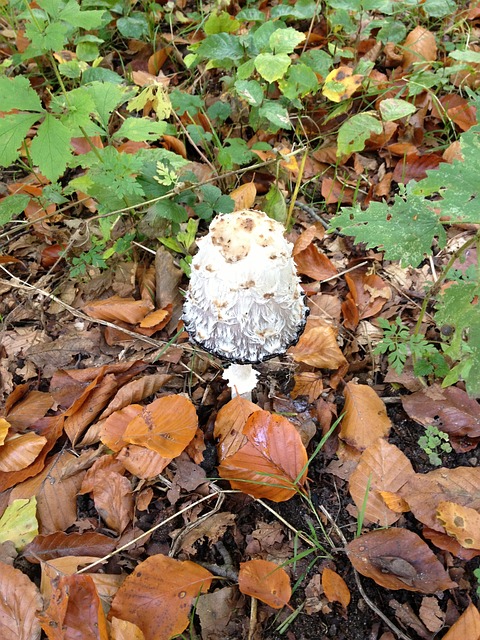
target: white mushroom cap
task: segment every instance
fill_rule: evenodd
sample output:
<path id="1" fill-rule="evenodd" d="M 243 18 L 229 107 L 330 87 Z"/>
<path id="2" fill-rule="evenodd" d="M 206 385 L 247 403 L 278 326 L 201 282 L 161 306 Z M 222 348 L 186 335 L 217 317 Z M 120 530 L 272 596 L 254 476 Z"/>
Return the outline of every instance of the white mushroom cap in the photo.
<path id="1" fill-rule="evenodd" d="M 246 210 L 217 216 L 212 222 L 208 234 L 198 241 L 199 249 L 192 262 L 191 278 L 184 305 L 183 319 L 190 337 L 205 349 L 226 360 L 238 363 L 256 363 L 283 353 L 297 340 L 305 325 L 307 310 L 292 256 L 292 244 L 285 239 L 283 226 L 260 211 Z"/>

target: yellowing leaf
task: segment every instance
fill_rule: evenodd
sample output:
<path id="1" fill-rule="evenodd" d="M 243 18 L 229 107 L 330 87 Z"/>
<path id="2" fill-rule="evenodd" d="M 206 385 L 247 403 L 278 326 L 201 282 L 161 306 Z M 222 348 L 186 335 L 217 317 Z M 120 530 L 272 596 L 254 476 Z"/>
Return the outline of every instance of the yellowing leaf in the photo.
<path id="1" fill-rule="evenodd" d="M 363 76 L 358 74 L 353 74 L 353 71 L 350 67 L 342 65 L 329 73 L 325 79 L 325 81 L 322 93 L 325 97 L 334 102 L 340 102 L 351 97 L 360 86 L 363 78 Z"/>
<path id="2" fill-rule="evenodd" d="M 241 185 L 232 191 L 229 195 L 234 200 L 235 204 L 234 211 L 239 211 L 247 209 L 251 209 L 255 201 L 257 193 L 257 188 L 253 182 L 249 182 Z"/>
<path id="3" fill-rule="evenodd" d="M 443 638 L 443 640 L 470 640 L 480 640 L 480 613 L 473 603 L 471 603 L 456 622 L 452 626 Z"/>
<path id="4" fill-rule="evenodd" d="M 0 444 L 1 446 L 4 442 L 11 424 L 4 418 L 0 418 Z"/>
<path id="5" fill-rule="evenodd" d="M 410 511 L 410 508 L 407 502 L 400 496 L 396 493 L 388 491 L 379 491 L 378 493 L 382 498 L 388 508 L 397 513 L 402 513 Z"/>
<path id="6" fill-rule="evenodd" d="M 36 517 L 36 508 L 37 504 L 36 497 L 34 496 L 29 499 L 19 499 L 15 500 L 8 506 L 0 519 L 0 544 L 6 541 L 12 541 L 19 552 L 38 535 L 38 523 Z"/>
<path id="7" fill-rule="evenodd" d="M 444 527 L 447 533 L 452 536 L 466 549 L 480 549 L 480 513 L 474 509 L 449 501 L 443 501 L 438 504 L 436 513 L 437 518 Z"/>
<path id="8" fill-rule="evenodd" d="M 256 598 L 274 608 L 279 609 L 288 603 L 291 596 L 291 591 L 290 580 L 284 569 L 272 562 L 258 559 L 240 563 L 239 580 L 239 588 L 242 593 Z"/>

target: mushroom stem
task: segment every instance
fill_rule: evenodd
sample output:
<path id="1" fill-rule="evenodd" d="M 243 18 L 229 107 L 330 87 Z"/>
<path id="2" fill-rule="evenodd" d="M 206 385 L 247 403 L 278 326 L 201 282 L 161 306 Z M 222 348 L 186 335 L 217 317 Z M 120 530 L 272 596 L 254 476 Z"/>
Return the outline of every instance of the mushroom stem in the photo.
<path id="1" fill-rule="evenodd" d="M 223 379 L 227 380 L 227 385 L 231 390 L 232 398 L 238 395 L 250 400 L 251 400 L 251 392 L 255 387 L 260 373 L 254 369 L 251 364 L 232 364 L 224 370 Z"/>

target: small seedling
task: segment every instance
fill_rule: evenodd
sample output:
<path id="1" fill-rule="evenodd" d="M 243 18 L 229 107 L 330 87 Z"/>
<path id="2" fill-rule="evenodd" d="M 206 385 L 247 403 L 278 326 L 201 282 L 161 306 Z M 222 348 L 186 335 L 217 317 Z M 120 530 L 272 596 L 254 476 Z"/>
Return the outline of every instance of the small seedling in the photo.
<path id="1" fill-rule="evenodd" d="M 449 438 L 448 434 L 440 430 L 433 425 L 428 425 L 425 430 L 425 434 L 419 438 L 418 443 L 421 448 L 428 456 L 430 464 L 434 466 L 440 466 L 442 462 L 440 456 L 441 453 L 450 453 L 452 448 L 449 442 Z"/>

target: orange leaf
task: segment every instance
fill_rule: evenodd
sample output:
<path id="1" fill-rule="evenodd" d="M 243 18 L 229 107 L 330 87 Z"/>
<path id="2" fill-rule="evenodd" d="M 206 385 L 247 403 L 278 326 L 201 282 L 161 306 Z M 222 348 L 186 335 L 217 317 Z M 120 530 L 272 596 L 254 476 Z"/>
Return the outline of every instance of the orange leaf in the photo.
<path id="1" fill-rule="evenodd" d="M 294 376 L 295 384 L 294 388 L 291 392 L 290 396 L 294 399 L 302 395 L 308 396 L 309 402 L 312 403 L 319 398 L 323 390 L 323 381 L 321 376 L 314 372 L 302 372 Z"/>
<path id="2" fill-rule="evenodd" d="M 338 601 L 345 608 L 347 608 L 350 602 L 351 596 L 349 589 L 342 577 L 340 576 L 334 571 L 328 568 L 325 568 L 322 573 L 322 585 L 325 595 L 330 602 Z"/>
<path id="3" fill-rule="evenodd" d="M 180 395 L 172 395 L 159 398 L 143 408 L 141 413 L 130 422 L 123 435 L 123 439 L 127 442 L 145 447 L 154 451 L 167 458 L 174 458 L 180 454 L 194 437 L 198 424 L 195 408 L 191 401 Z"/>
<path id="4" fill-rule="evenodd" d="M 427 68 L 432 65 L 427 63 L 436 60 L 437 54 L 436 40 L 434 34 L 421 26 L 417 26 L 408 34 L 403 46 L 404 53 L 403 56 L 403 67 L 406 68 L 415 63 L 425 62 L 425 65 L 417 65 L 416 68 Z"/>
<path id="5" fill-rule="evenodd" d="M 149 300 L 135 300 L 132 298 L 123 298 L 116 295 L 109 298 L 88 303 L 83 308 L 84 313 L 93 318 L 109 321 L 123 321 L 130 324 L 137 324 L 154 308 L 153 303 Z"/>
<path id="6" fill-rule="evenodd" d="M 374 522 L 383 526 L 389 526 L 399 519 L 400 513 L 390 509 L 379 492 L 397 492 L 415 472 L 408 458 L 394 445 L 387 443 L 382 437 L 378 439 L 364 451 L 356 468 L 351 475 L 349 481 L 349 490 L 359 512 L 363 506 L 368 485 L 370 488 L 365 510 L 365 516 L 370 522 Z"/>
<path id="7" fill-rule="evenodd" d="M 24 573 L 0 561 L 0 627 L 2 631 L 2 640 L 29 640 L 40 637 L 40 624 L 36 615 L 43 607 L 42 599 L 37 587 Z"/>
<path id="8" fill-rule="evenodd" d="M 437 505 L 437 518 L 450 536 L 454 537 L 465 549 L 480 549 L 480 513 L 474 509 L 457 504 L 453 502 L 443 501 Z"/>
<path id="9" fill-rule="evenodd" d="M 10 427 L 10 423 L 4 418 L 0 418 L 0 444 L 1 446 L 4 442 Z M 1 458 L 1 448 L 0 450 L 0 460 Z"/>
<path id="10" fill-rule="evenodd" d="M 272 562 L 264 560 L 251 560 L 240 564 L 239 579 L 239 588 L 242 593 L 256 598 L 276 609 L 280 609 L 289 602 L 291 595 L 290 579 L 284 569 Z"/>
<path id="11" fill-rule="evenodd" d="M 239 211 L 247 209 L 251 209 L 254 203 L 257 194 L 257 190 L 255 185 L 252 181 L 241 185 L 232 191 L 229 195 L 234 201 L 235 205 L 235 211 Z"/>
<path id="12" fill-rule="evenodd" d="M 149 479 L 159 475 L 171 462 L 172 458 L 167 458 L 162 456 L 156 452 L 141 446 L 131 445 L 122 448 L 117 455 L 117 460 L 133 475 L 143 479 Z"/>
<path id="13" fill-rule="evenodd" d="M 249 441 L 234 454 L 224 459 L 218 469 L 220 476 L 229 480 L 232 487 L 257 498 L 265 498 L 278 502 L 287 500 L 293 496 L 306 479 L 306 469 L 296 485 L 295 482 L 308 461 L 306 450 L 296 429 L 286 418 L 261 410 L 252 414 L 247 421 L 243 432 Z"/>
<path id="14" fill-rule="evenodd" d="M 477 608 L 471 603 L 456 622 L 452 626 L 443 638 L 443 640 L 470 640 L 480 640 L 480 614 Z"/>
<path id="15" fill-rule="evenodd" d="M 169 309 L 160 309 L 152 312 L 147 315 L 140 323 L 140 327 L 145 328 L 151 328 L 155 327 L 156 331 L 158 331 L 166 325 L 171 315 L 171 304 Z"/>
<path id="16" fill-rule="evenodd" d="M 119 589 L 113 600 L 109 616 L 129 621 L 139 627 L 147 640 L 168 640 L 172 637 L 183 632 L 188 627 L 190 607 L 199 594 L 205 592 L 209 589 L 213 575 L 198 564 L 188 561 L 180 561 L 157 554 L 140 563 Z"/>
<path id="17" fill-rule="evenodd" d="M 140 414 L 143 408 L 142 405 L 132 404 L 118 411 L 113 412 L 102 424 L 100 432 L 100 441 L 116 453 L 128 444 L 123 439 L 123 435 L 128 425 L 134 418 Z"/>
<path id="18" fill-rule="evenodd" d="M 297 272 L 300 274 L 304 274 L 315 280 L 323 281 L 339 273 L 327 256 L 319 251 L 313 243 L 310 243 L 305 249 L 297 253 L 294 258 L 297 268 Z"/>
<path id="19" fill-rule="evenodd" d="M 223 406 L 218 413 L 215 421 L 214 434 L 215 438 L 218 439 L 217 449 L 220 463 L 225 458 L 232 455 L 237 452 L 239 448 L 245 444 L 247 439 L 243 432 L 247 420 L 253 412 L 260 410 L 259 406 L 240 396 L 235 396 L 232 400 Z"/>
<path id="20" fill-rule="evenodd" d="M 145 640 L 145 637 L 141 630 L 138 627 L 138 626 L 130 622 L 118 619 L 114 617 L 111 622 L 111 640 Z"/>
<path id="21" fill-rule="evenodd" d="M 396 493 L 388 491 L 378 491 L 382 498 L 388 508 L 397 513 L 404 513 L 410 511 L 410 508 L 407 502 L 400 496 Z"/>
<path id="22" fill-rule="evenodd" d="M 391 423 L 387 415 L 385 404 L 371 387 L 350 382 L 345 385 L 345 394 L 344 417 L 342 421 L 339 437 L 352 446 L 360 450 L 366 449 L 371 444 L 380 437 L 386 437 L 390 431 Z"/>
<path id="23" fill-rule="evenodd" d="M 480 550 L 470 549 L 466 549 L 459 544 L 454 538 L 445 533 L 433 530 L 428 527 L 423 527 L 422 534 L 424 538 L 431 541 L 438 548 L 449 552 L 454 556 L 463 560 L 469 561 L 478 556 L 480 556 Z"/>
<path id="24" fill-rule="evenodd" d="M 406 529 L 392 528 L 369 532 L 358 537 L 347 545 L 347 553 L 355 569 L 364 576 L 371 578 L 378 584 L 388 589 L 396 590 L 401 589 L 429 594 L 459 586 L 455 582 L 451 581 L 446 571 L 426 543 L 416 534 Z"/>
<path id="25" fill-rule="evenodd" d="M 288 353 L 291 354 L 295 361 L 304 363 L 319 368 L 336 369 L 347 363 L 337 343 L 335 330 L 330 325 L 323 325 L 309 328 L 307 322 L 307 329 L 302 335 L 297 345 L 289 349 Z"/>
<path id="26" fill-rule="evenodd" d="M 32 464 L 38 456 L 47 442 L 45 437 L 36 435 L 33 431 L 22 435 L 18 434 L 13 434 L 6 439 L 4 443 L 0 448 L 0 472 L 9 472 L 22 470 Z"/>

